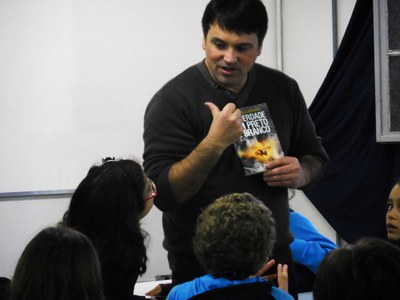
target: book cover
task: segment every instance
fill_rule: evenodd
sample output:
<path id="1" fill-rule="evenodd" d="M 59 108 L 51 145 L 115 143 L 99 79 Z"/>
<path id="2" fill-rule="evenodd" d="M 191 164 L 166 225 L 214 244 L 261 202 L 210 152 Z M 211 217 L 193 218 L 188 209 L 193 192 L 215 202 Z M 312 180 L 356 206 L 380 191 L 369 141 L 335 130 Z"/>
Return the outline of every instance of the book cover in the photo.
<path id="1" fill-rule="evenodd" d="M 265 163 L 276 159 L 284 155 L 281 146 L 270 112 L 266 103 L 262 103 L 255 105 L 241 108 L 243 132 L 241 136 L 234 144 L 237 153 L 242 162 L 246 176 L 264 172 L 266 169 L 264 165 Z"/>

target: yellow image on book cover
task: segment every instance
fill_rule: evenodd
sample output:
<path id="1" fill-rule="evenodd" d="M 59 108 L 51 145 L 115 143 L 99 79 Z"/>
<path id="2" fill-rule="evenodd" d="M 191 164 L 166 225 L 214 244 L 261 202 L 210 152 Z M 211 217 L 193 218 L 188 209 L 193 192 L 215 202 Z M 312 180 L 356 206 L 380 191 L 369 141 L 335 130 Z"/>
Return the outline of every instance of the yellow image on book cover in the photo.
<path id="1" fill-rule="evenodd" d="M 234 146 L 238 155 L 241 160 L 244 170 L 246 176 L 264 172 L 266 169 L 264 164 L 268 162 L 276 159 L 284 155 L 270 112 L 266 103 L 262 103 L 260 104 L 254 105 L 241 108 L 243 132 L 241 136 L 234 144 Z"/>

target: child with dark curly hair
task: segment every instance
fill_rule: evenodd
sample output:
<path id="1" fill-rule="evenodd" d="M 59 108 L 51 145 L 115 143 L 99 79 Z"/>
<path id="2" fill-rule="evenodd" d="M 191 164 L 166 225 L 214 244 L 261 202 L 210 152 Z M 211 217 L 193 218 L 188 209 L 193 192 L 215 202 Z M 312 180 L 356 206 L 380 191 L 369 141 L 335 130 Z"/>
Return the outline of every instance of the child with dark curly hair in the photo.
<path id="1" fill-rule="evenodd" d="M 278 281 L 282 290 L 273 286 L 261 276 L 254 276 L 264 265 L 271 253 L 274 243 L 276 234 L 275 229 L 275 222 L 271 212 L 264 204 L 249 193 L 233 193 L 219 198 L 205 209 L 199 216 L 193 241 L 196 257 L 205 269 L 207 274 L 185 283 L 175 286 L 168 295 L 168 300 L 188 299 L 194 296 L 214 289 L 243 284 L 247 284 L 264 281 L 266 285 L 270 285 L 270 298 L 266 295 L 265 299 L 294 299 L 287 292 L 287 266 L 278 265 Z"/>

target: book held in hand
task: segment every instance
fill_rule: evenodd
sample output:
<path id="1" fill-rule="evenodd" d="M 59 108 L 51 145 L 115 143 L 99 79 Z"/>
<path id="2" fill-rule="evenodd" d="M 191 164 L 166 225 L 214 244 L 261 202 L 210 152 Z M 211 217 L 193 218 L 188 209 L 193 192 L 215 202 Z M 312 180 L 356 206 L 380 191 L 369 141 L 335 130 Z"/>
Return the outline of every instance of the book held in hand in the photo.
<path id="1" fill-rule="evenodd" d="M 284 155 L 282 150 L 281 145 L 268 108 L 267 103 L 265 103 L 255 105 L 241 108 L 243 132 L 241 136 L 234 144 L 237 153 L 242 162 L 246 176 L 259 173 L 266 171 L 265 163 L 272 161 Z"/>

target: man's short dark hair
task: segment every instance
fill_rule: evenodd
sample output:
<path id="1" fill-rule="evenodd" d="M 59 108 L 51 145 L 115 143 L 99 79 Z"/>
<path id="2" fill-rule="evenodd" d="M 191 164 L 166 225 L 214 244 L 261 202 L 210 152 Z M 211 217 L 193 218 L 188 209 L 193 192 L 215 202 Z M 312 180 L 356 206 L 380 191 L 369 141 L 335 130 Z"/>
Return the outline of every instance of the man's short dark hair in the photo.
<path id="1" fill-rule="evenodd" d="M 261 0 L 211 0 L 205 9 L 202 20 L 202 25 L 204 37 L 206 37 L 210 27 L 212 24 L 217 23 L 222 29 L 240 34 L 251 34 L 255 33 L 257 35 L 259 46 L 261 46 L 267 31 L 268 25 L 268 18 L 266 9 Z"/>

